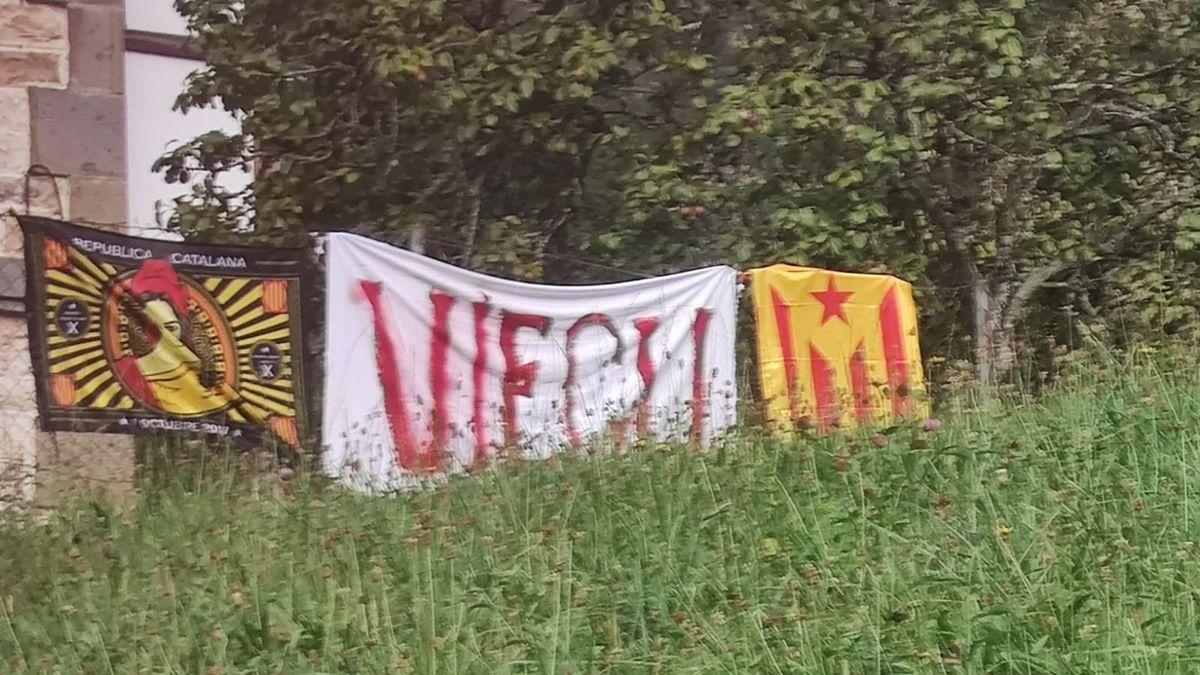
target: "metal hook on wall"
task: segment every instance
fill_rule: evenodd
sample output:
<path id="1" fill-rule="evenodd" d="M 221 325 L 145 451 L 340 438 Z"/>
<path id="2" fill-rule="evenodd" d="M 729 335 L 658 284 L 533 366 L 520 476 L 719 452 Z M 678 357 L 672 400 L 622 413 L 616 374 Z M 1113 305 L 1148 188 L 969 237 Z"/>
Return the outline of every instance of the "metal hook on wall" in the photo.
<path id="1" fill-rule="evenodd" d="M 46 165 L 34 164 L 27 169 L 24 179 L 24 192 L 23 199 L 25 215 L 32 215 L 31 206 L 32 192 L 31 187 L 33 178 L 49 178 L 52 184 L 57 205 L 57 213 L 59 218 L 65 218 L 65 212 L 57 179 L 69 177 L 65 174 L 53 173 Z"/>

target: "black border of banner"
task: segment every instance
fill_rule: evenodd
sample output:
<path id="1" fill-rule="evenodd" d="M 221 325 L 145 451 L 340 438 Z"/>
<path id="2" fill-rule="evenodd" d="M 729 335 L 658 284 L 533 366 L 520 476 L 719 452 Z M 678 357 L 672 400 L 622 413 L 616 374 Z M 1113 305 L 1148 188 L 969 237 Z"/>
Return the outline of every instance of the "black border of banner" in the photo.
<path id="1" fill-rule="evenodd" d="M 256 443 L 271 434 L 265 425 L 233 423 L 222 414 L 191 418 L 134 411 L 90 410 L 76 418 L 56 412 L 51 413 L 46 328 L 44 313 L 46 298 L 44 279 L 44 252 L 37 247 L 46 235 L 57 233 L 67 241 L 76 236 L 83 236 L 95 241 L 120 245 L 141 244 L 153 249 L 157 255 L 176 253 L 223 255 L 242 255 L 253 262 L 249 273 L 184 264 L 175 265 L 180 271 L 238 278 L 259 279 L 272 276 L 269 267 L 273 262 L 288 269 L 275 277 L 289 280 L 289 305 L 300 315 L 291 319 L 291 352 L 301 356 L 292 360 L 292 370 L 300 369 L 300 378 L 293 377 L 292 392 L 301 449 L 314 434 L 312 404 L 308 392 L 313 356 L 306 347 L 305 323 L 317 307 L 312 296 L 314 270 L 309 248 L 273 248 L 237 245 L 209 245 L 145 238 L 91 228 L 60 220 L 21 215 L 16 218 L 23 231 L 26 279 L 25 294 L 29 349 L 34 379 L 40 429 L 47 432 L 70 432 L 142 435 L 158 433 L 223 439 L 243 443 Z M 132 420 L 161 420 L 167 423 L 223 424 L 243 432 L 242 436 L 216 434 L 186 429 L 118 428 L 120 418 Z"/>

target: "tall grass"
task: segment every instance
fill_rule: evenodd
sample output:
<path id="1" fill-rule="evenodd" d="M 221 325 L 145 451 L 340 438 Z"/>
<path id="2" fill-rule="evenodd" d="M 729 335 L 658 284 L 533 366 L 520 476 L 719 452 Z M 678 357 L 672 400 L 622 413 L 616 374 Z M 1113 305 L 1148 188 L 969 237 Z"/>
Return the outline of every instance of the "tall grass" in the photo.
<path id="1" fill-rule="evenodd" d="M 1076 371 L 1069 386 L 1040 400 L 953 413 L 936 433 L 906 426 L 886 435 L 776 441 L 750 433 L 705 456 L 674 448 L 642 448 L 622 457 L 566 457 L 555 463 L 512 463 L 478 476 L 459 477 L 436 491 L 384 499 L 350 495 L 302 472 L 292 481 L 240 471 L 235 460 L 174 468 L 171 479 L 147 485 L 137 507 L 121 513 L 83 502 L 47 522 L 0 525 L 0 671 L 227 673 L 258 672 L 641 672 L 892 673 L 897 672 L 1096 673 L 1199 672 L 1200 501 L 1191 485 L 1200 473 L 1200 380 L 1193 364 L 1181 359 L 1165 369 L 1145 363 Z"/>

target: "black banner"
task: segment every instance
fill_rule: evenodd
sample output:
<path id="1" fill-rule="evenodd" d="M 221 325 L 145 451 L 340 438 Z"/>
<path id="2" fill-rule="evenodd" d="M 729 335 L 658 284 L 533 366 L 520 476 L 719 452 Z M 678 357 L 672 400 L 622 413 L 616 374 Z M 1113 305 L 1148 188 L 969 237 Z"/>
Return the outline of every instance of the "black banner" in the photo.
<path id="1" fill-rule="evenodd" d="M 19 217 L 24 233 L 30 344 L 35 372 L 41 425 L 44 430 L 124 433 L 177 432 L 251 441 L 270 435 L 295 448 L 307 430 L 302 322 L 309 267 L 307 250 L 198 245 L 125 236 L 42 218 Z"/>

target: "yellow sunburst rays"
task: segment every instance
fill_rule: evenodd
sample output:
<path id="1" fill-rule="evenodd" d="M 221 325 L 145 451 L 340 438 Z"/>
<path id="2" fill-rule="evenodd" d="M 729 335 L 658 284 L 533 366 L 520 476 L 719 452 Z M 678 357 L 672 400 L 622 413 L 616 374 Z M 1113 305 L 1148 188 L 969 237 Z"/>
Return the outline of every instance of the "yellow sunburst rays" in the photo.
<path id="1" fill-rule="evenodd" d="M 47 270 L 45 275 L 47 300 L 46 317 L 48 323 L 47 338 L 47 355 L 50 371 L 53 376 L 67 376 L 73 380 L 75 405 L 80 407 L 107 409 L 129 409 L 135 406 L 133 399 L 124 392 L 111 369 L 101 339 L 102 327 L 101 322 L 105 288 L 118 271 L 108 263 L 96 263 L 75 248 L 69 248 L 68 257 L 72 264 L 68 268 Z M 90 314 L 88 330 L 74 339 L 59 335 L 55 323 L 55 314 L 60 303 L 72 299 L 83 303 Z"/>
<path id="2" fill-rule="evenodd" d="M 242 375 L 240 390 L 247 401 L 270 413 L 291 417 L 295 416 L 294 401 L 290 376 L 290 333 L 286 315 L 274 315 L 245 325 L 234 333 L 239 349 L 238 358 L 240 371 Z M 280 353 L 280 378 L 273 381 L 259 381 L 250 362 L 254 346 L 264 342 L 271 342 Z"/>
<path id="3" fill-rule="evenodd" d="M 210 279 L 203 284 L 221 307 L 231 328 L 238 353 L 239 384 L 238 391 L 241 398 L 228 415 L 236 422 L 265 422 L 272 416 L 294 417 L 296 413 L 290 373 L 290 348 L 291 332 L 288 314 L 267 314 L 263 309 L 264 293 L 262 282 L 242 279 Z M 259 381 L 251 363 L 253 347 L 264 342 L 272 343 L 280 353 L 280 378 L 273 381 Z"/>

